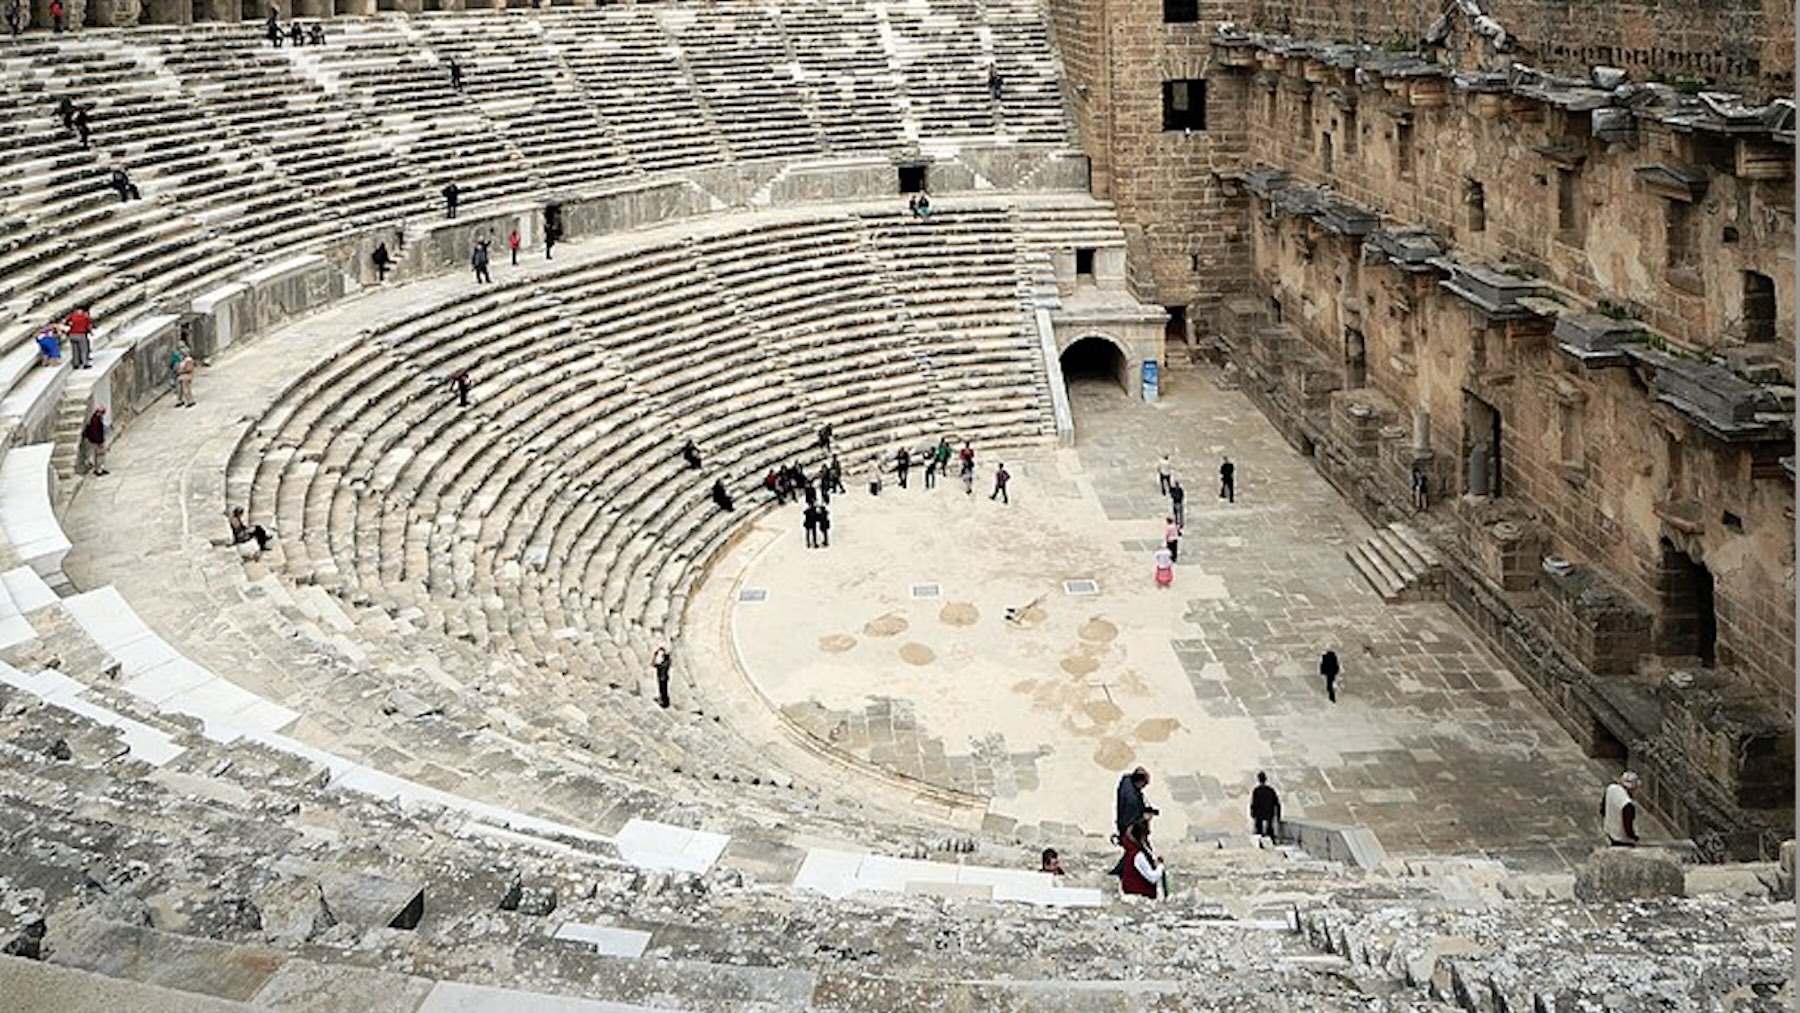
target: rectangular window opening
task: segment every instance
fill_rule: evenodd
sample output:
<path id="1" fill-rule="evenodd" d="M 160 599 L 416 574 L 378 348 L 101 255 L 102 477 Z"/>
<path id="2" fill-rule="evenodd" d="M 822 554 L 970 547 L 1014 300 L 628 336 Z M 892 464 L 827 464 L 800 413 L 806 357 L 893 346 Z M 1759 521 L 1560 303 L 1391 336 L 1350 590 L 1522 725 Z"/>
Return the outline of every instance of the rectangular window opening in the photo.
<path id="1" fill-rule="evenodd" d="M 1165 23 L 1173 24 L 1182 23 L 1197 23 L 1199 19 L 1199 0 L 1164 0 L 1163 7 Z"/>
<path id="2" fill-rule="evenodd" d="M 1095 262 L 1096 250 L 1092 248 L 1076 248 L 1075 255 L 1076 273 L 1078 277 L 1092 280 L 1095 272 Z"/>
<path id="3" fill-rule="evenodd" d="M 923 164 L 914 164 L 898 166 L 898 178 L 899 192 L 905 194 L 926 192 L 928 179 L 928 166 Z"/>
<path id="4" fill-rule="evenodd" d="M 1163 130 L 1168 131 L 1181 130 L 1185 131 L 1206 130 L 1206 83 L 1204 79 L 1167 80 L 1163 84 Z"/>

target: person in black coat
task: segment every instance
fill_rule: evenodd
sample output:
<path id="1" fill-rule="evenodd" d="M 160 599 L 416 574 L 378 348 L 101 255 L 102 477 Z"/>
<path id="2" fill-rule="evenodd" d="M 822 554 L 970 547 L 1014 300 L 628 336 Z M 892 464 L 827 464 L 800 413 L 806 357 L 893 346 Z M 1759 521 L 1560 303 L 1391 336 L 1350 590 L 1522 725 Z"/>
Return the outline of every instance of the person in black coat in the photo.
<path id="1" fill-rule="evenodd" d="M 734 505 L 722 479 L 717 479 L 711 488 L 711 498 L 720 509 L 730 511 L 734 509 Z"/>
<path id="2" fill-rule="evenodd" d="M 1259 838 L 1264 837 L 1275 840 L 1281 809 L 1279 797 L 1275 789 L 1267 784 L 1266 772 L 1260 772 L 1256 775 L 1257 785 L 1251 794 L 1250 813 L 1253 821 L 1254 831 Z"/>
<path id="3" fill-rule="evenodd" d="M 1326 650 L 1322 655 L 1319 667 L 1320 673 L 1324 680 L 1326 689 L 1330 702 L 1336 703 L 1335 685 L 1341 671 L 1338 657 L 1333 650 Z"/>

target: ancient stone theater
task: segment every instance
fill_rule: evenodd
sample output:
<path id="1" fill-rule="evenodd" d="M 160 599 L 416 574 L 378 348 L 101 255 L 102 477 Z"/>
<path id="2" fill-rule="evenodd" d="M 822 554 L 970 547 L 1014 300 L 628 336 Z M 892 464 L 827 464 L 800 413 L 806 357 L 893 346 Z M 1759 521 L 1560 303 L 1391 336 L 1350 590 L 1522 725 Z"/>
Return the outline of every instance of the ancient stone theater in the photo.
<path id="1" fill-rule="evenodd" d="M 274 0 L 0 0 L 0 998 L 5 1013 L 276 1010 L 292 1013 L 899 1013 L 903 1011 L 1358 1013 L 1771 1013 L 1795 1006 L 1794 8 L 1771 0 Z"/>

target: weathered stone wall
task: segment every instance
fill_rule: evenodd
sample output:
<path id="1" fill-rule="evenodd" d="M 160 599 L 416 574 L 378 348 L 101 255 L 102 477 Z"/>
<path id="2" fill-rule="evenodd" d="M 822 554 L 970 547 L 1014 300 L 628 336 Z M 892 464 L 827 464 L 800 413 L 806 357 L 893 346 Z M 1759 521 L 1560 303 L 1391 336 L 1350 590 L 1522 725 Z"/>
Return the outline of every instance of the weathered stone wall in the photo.
<path id="1" fill-rule="evenodd" d="M 1545 318 L 1493 321 L 1441 287 L 1442 271 L 1409 274 L 1386 264 L 1365 264 L 1360 238 L 1332 234 L 1260 197 L 1245 198 L 1251 233 L 1251 295 L 1349 380 L 1351 343 L 1360 338 L 1366 384 L 1396 404 L 1425 411 L 1440 490 L 1467 492 L 1472 397 L 1501 412 L 1501 489 L 1549 533 L 1550 551 L 1605 570 L 1611 582 L 1654 610 L 1663 538 L 1707 566 L 1715 578 L 1721 664 L 1735 665 L 1792 707 L 1793 489 L 1775 461 L 1787 446 L 1726 443 L 1650 396 L 1641 369 L 1586 369 L 1557 350 Z M 1638 316 L 1673 347 L 1694 354 L 1758 354 L 1791 379 L 1794 336 L 1791 179 L 1743 179 L 1731 173 L 1742 158 L 1735 145 L 1703 136 L 1646 130 L 1634 145 L 1591 140 L 1588 119 L 1512 96 L 1371 90 L 1309 60 L 1265 60 L 1248 93 L 1249 163 L 1278 167 L 1295 179 L 1377 209 L 1392 223 L 1428 226 L 1459 259 L 1516 264 L 1577 307 L 1610 303 Z M 1742 312 L 1746 271 L 1772 279 L 1777 307 L 1773 342 L 1747 345 Z M 1636 170 L 1661 162 L 1695 169 L 1699 196 L 1684 202 L 1650 189 Z M 1688 254 L 1668 254 L 1670 207 L 1687 228 Z M 1603 668 L 1617 668 L 1617 650 L 1607 649 Z"/>
<path id="2" fill-rule="evenodd" d="M 1516 54 L 1523 61 L 1580 74 L 1596 64 L 1622 67 L 1642 76 L 1673 80 L 1702 80 L 1772 98 L 1793 89 L 1794 8 L 1787 0 L 1671 0 L 1643 2 L 1572 3 L 1567 0 L 1480 0 L 1480 6 L 1513 37 Z M 1331 0 L 1257 0 L 1248 22 L 1256 28 L 1318 38 L 1410 47 L 1422 39 L 1447 5 L 1438 0 L 1398 0 L 1388 3 L 1342 3 Z"/>
<path id="3" fill-rule="evenodd" d="M 1150 291 L 1137 291 L 1140 299 L 1165 305 L 1211 306 L 1241 278 L 1246 264 L 1242 231 L 1213 171 L 1240 163 L 1246 144 L 1241 104 L 1213 90 L 1241 88 L 1241 84 L 1211 74 L 1211 34 L 1219 21 L 1240 18 L 1248 7 L 1237 2 L 1205 5 L 1199 24 L 1163 24 L 1163 4 L 1144 0 L 1050 0 L 1058 42 L 1072 86 L 1082 140 L 1092 158 L 1094 194 L 1114 200 L 1127 226 L 1140 231 L 1150 263 L 1133 265 L 1150 279 Z M 1163 130 L 1163 85 L 1166 80 L 1208 80 L 1205 130 Z"/>

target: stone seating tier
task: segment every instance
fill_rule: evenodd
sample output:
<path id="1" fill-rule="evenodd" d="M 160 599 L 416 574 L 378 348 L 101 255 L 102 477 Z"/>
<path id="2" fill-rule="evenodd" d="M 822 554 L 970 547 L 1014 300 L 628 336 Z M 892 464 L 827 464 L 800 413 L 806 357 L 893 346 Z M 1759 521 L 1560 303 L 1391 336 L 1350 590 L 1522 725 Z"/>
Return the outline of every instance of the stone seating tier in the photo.
<path id="1" fill-rule="evenodd" d="M 763 471 L 784 460 L 812 461 L 817 426 L 828 419 L 837 427 L 836 449 L 853 472 L 867 455 L 951 432 L 990 445 L 1040 438 L 1046 430 L 1031 385 L 1035 337 L 1027 339 L 1017 271 L 991 274 L 999 294 L 985 296 L 964 280 L 959 303 L 932 306 L 933 342 L 955 332 L 958 311 L 972 340 L 992 346 L 927 368 L 912 298 L 880 257 L 867 220 L 850 214 L 759 215 L 750 227 L 726 223 L 677 242 L 653 242 L 544 276 L 531 284 L 473 288 L 396 324 L 300 378 L 238 447 L 225 487 L 286 535 L 265 561 L 299 585 L 320 584 L 377 615 L 376 627 L 407 611 L 412 625 L 532 667 L 592 673 L 641 672 L 653 638 L 670 634 L 707 554 L 729 533 L 734 518 L 714 510 L 706 494 L 712 476 L 721 474 L 748 509 Z M 476 373 L 475 407 L 458 411 L 441 379 L 465 367 Z M 689 472 L 675 452 L 688 436 L 704 447 L 706 472 Z M 982 214 L 987 241 L 1006 241 L 1009 216 Z M 544 696 L 544 713 L 568 702 L 565 691 Z M 921 245 L 909 265 L 927 271 L 931 259 Z"/>

